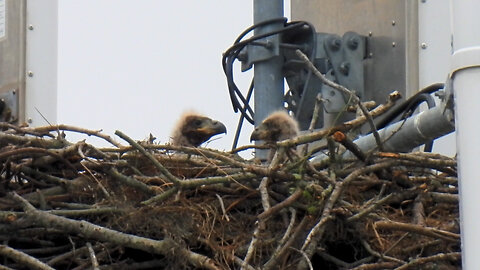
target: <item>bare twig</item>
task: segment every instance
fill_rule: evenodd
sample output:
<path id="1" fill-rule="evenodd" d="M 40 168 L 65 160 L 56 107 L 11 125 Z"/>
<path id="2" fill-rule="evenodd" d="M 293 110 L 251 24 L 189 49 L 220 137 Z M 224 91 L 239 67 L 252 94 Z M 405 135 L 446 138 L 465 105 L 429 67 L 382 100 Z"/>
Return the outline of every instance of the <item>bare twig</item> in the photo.
<path id="1" fill-rule="evenodd" d="M 448 260 L 449 261 L 459 261 L 461 258 L 461 253 L 459 252 L 454 252 L 450 253 L 446 253 L 446 254 L 442 253 L 427 257 L 425 257 L 414 259 L 407 263 L 399 267 L 395 268 L 395 270 L 416 269 L 418 269 L 418 266 L 429 262 L 442 261 Z"/>
<path id="2" fill-rule="evenodd" d="M 77 221 L 57 216 L 40 211 L 36 209 L 27 201 L 15 193 L 10 196 L 23 207 L 26 215 L 30 217 L 46 228 L 57 228 L 69 233 L 81 234 L 88 238 L 100 241 L 105 241 L 128 247 L 158 254 L 169 254 L 173 248 L 175 249 L 186 258 L 188 262 L 197 267 L 203 267 L 209 269 L 219 269 L 212 260 L 202 255 L 180 248 L 174 241 L 169 239 L 159 240 L 155 240 L 123 233 L 84 221 Z"/>
<path id="3" fill-rule="evenodd" d="M 2 255 L 11 259 L 19 263 L 32 269 L 51 270 L 55 270 L 49 266 L 45 264 L 39 260 L 24 253 L 14 249 L 5 245 L 0 245 L 0 255 Z"/>
<path id="4" fill-rule="evenodd" d="M 92 268 L 95 270 L 99 270 L 100 269 L 99 266 L 95 253 L 90 242 L 87 242 L 86 245 L 90 256 Z"/>
<path id="5" fill-rule="evenodd" d="M 114 133 L 126 141 L 131 145 L 141 152 L 144 155 L 159 169 L 162 174 L 164 174 L 167 179 L 177 186 L 181 185 L 180 184 L 180 180 L 171 174 L 163 165 L 158 162 L 159 161 L 149 153 L 139 144 L 126 135 L 120 131 L 118 131 L 118 130 Z"/>
<path id="6" fill-rule="evenodd" d="M 408 224 L 399 222 L 389 221 L 379 221 L 374 224 L 377 229 L 398 230 L 403 231 L 420 234 L 431 237 L 438 238 L 451 242 L 458 242 L 460 239 L 460 235 L 458 234 L 433 228 L 426 227 L 418 225 Z"/>

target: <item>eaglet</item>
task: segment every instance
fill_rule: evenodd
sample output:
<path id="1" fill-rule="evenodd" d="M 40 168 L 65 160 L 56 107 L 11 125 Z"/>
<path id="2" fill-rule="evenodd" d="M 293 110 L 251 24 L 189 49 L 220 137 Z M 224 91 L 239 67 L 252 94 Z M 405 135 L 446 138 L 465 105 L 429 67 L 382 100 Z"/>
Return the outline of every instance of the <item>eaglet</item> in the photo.
<path id="1" fill-rule="evenodd" d="M 199 114 L 190 112 L 184 114 L 179 120 L 176 127 L 172 133 L 171 142 L 173 145 L 180 146 L 198 147 L 199 146 L 215 135 L 223 133 L 226 133 L 226 128 L 224 124 L 220 122 Z"/>
<path id="2" fill-rule="evenodd" d="M 262 140 L 268 143 L 272 143 L 283 140 L 290 139 L 296 137 L 299 133 L 299 126 L 297 121 L 293 118 L 285 111 L 278 111 L 271 113 L 268 117 L 264 119 L 260 125 L 255 128 L 251 135 L 250 140 Z"/>
<path id="3" fill-rule="evenodd" d="M 262 140 L 269 144 L 275 144 L 276 142 L 296 137 L 299 133 L 299 126 L 298 122 L 285 111 L 275 111 L 262 121 L 260 125 L 257 126 L 251 134 L 250 141 L 256 140 Z M 268 155 L 268 161 L 271 162 L 275 153 L 273 148 Z"/>

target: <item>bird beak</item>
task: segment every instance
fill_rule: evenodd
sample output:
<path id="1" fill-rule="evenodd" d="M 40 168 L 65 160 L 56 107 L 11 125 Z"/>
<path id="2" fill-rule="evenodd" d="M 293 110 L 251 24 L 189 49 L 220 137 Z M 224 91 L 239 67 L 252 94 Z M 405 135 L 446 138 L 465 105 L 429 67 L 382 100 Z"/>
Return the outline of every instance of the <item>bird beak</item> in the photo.
<path id="1" fill-rule="evenodd" d="M 226 134 L 227 132 L 226 128 L 222 122 L 212 120 L 211 123 L 209 123 L 202 127 L 197 129 L 197 131 L 207 135 L 211 136 L 219 134 L 224 133 Z"/>
<path id="2" fill-rule="evenodd" d="M 263 136 L 264 133 L 266 133 L 257 127 L 252 133 L 250 137 L 250 142 L 258 140 L 261 140 Z"/>

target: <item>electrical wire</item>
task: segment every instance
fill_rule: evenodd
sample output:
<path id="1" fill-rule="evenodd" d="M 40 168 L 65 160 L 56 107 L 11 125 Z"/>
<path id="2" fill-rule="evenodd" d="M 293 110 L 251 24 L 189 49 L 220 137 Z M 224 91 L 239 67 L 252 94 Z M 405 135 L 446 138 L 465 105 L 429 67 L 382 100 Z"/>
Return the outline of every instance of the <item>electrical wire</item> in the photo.
<path id="1" fill-rule="evenodd" d="M 224 52 L 222 59 L 222 66 L 227 79 L 227 83 L 230 97 L 234 111 L 235 112 L 240 111 L 243 117 L 252 124 L 254 124 L 253 117 L 254 113 L 246 98 L 243 95 L 240 90 L 234 82 L 233 65 L 242 50 L 248 45 L 252 44 L 256 41 L 263 38 L 292 30 L 307 25 L 310 29 L 314 29 L 312 25 L 307 22 L 295 22 L 287 23 L 287 18 L 278 18 L 258 23 L 251 26 L 245 30 L 238 36 L 233 45 Z M 275 23 L 283 23 L 284 27 L 281 29 L 254 36 L 248 39 L 242 40 L 246 35 L 256 28 Z M 315 51 L 313 47 L 310 55 L 313 57 Z M 313 35 L 314 39 L 315 35 Z"/>
<path id="2" fill-rule="evenodd" d="M 444 83 L 436 83 L 426 87 L 422 89 L 406 100 L 388 112 L 376 125 L 377 129 L 381 129 L 394 122 L 394 120 L 406 112 L 411 105 L 410 104 L 416 100 L 424 94 L 431 94 L 445 87 Z"/>
<path id="3" fill-rule="evenodd" d="M 399 120 L 403 120 L 411 116 L 418 107 L 421 104 L 425 102 L 429 109 L 435 107 L 435 103 L 434 99 L 431 94 L 445 87 L 444 83 L 435 83 L 424 88 L 419 91 L 411 97 L 389 112 L 385 118 L 377 124 L 377 128 L 381 129 L 393 122 L 397 117 L 401 116 Z M 424 152 L 431 152 L 433 148 L 433 140 L 428 142 L 424 146 Z"/>

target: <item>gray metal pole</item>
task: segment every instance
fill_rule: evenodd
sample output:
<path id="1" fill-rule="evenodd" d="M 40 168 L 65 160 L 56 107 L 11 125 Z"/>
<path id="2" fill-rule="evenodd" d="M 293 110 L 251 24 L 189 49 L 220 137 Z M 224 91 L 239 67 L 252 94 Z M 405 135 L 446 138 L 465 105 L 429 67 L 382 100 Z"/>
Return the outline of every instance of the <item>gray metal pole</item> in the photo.
<path id="1" fill-rule="evenodd" d="M 378 131 L 381 139 L 384 143 L 383 146 L 385 151 L 393 151 L 406 152 L 410 151 L 414 148 L 426 143 L 432 140 L 453 132 L 455 129 L 454 116 L 451 110 L 447 109 L 443 106 L 438 106 L 410 117 L 405 122 L 403 121 L 398 122 Z M 369 151 L 375 148 L 377 145 L 374 137 L 371 134 L 353 141 L 364 151 Z M 353 157 L 352 152 L 347 152 L 342 156 L 345 158 Z"/>
<path id="2" fill-rule="evenodd" d="M 411 117 L 404 121 L 400 121 L 384 128 L 378 131 L 380 137 L 383 142 L 384 151 L 407 152 L 432 140 L 448 134 L 455 130 L 454 116 L 453 112 L 450 108 L 443 106 L 436 107 L 422 112 Z M 376 141 L 373 135 L 370 134 L 353 141 L 363 152 L 369 152 L 377 147 Z M 319 162 L 327 158 L 327 155 L 322 154 L 317 156 L 312 161 Z M 354 158 L 354 156 L 349 150 L 342 155 L 342 158 Z"/>
<path id="3" fill-rule="evenodd" d="M 278 34 L 266 38 L 264 41 L 271 44 L 270 48 L 261 47 L 257 46 L 253 47 L 253 59 L 259 59 L 254 62 L 254 122 L 257 127 L 271 112 L 283 108 L 284 86 L 284 82 L 282 72 L 283 59 L 279 54 L 279 35 Z M 254 10 L 254 24 L 272 19 L 281 18 L 284 16 L 283 0 L 254 0 L 253 6 Z M 279 22 L 274 24 L 269 24 L 265 26 L 257 28 L 254 33 L 256 35 L 262 34 L 283 28 L 283 23 Z M 265 159 L 267 155 L 267 151 L 263 150 L 259 151 L 257 149 L 256 158 Z"/>

